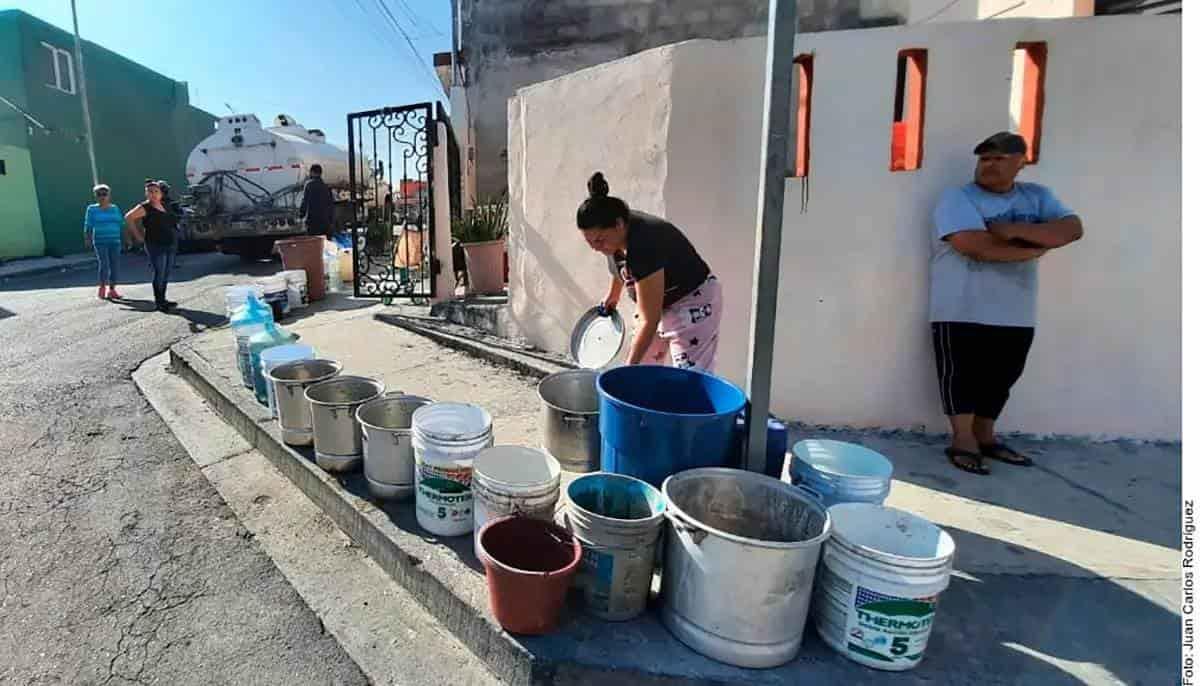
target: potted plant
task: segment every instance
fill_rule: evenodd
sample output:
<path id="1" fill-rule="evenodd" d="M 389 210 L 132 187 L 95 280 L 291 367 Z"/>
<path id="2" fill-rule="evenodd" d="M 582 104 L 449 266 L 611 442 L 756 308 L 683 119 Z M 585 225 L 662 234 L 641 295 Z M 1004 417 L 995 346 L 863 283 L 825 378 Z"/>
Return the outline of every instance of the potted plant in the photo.
<path id="1" fill-rule="evenodd" d="M 462 246 L 465 256 L 469 294 L 500 293 L 504 288 L 504 264 L 508 223 L 508 197 L 501 196 L 484 202 L 465 212 L 461 219 L 452 223 L 452 235 Z"/>

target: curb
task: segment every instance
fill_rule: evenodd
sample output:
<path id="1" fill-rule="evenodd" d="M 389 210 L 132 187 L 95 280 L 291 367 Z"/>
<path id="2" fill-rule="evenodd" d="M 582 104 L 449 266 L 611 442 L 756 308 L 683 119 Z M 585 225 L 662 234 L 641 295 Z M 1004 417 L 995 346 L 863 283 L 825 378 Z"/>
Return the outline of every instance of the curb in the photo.
<path id="1" fill-rule="evenodd" d="M 561 371 L 575 369 L 573 365 L 480 342 L 435 328 L 433 324 L 445 324 L 443 320 L 429 319 L 429 326 L 416 318 L 393 314 L 380 313 L 373 316 L 378 321 L 398 327 L 428 338 L 444 346 L 539 379 Z"/>
<path id="2" fill-rule="evenodd" d="M 423 563 L 429 551 L 407 549 L 390 534 L 395 527 L 374 504 L 347 492 L 337 478 L 317 467 L 315 463 L 281 441 L 278 428 L 267 410 L 250 397 L 239 397 L 229 390 L 211 365 L 183 342 L 171 347 L 171 367 L 194 387 L 215 411 L 328 515 L 342 530 L 362 547 L 388 575 L 413 595 L 438 620 L 497 674 L 504 675 L 510 683 L 533 686 L 548 683 L 534 657 L 475 608 L 456 595 L 444 582 L 433 575 Z"/>
<path id="3" fill-rule="evenodd" d="M 21 278 L 55 272 L 65 273 L 86 268 L 96 269 L 96 261 L 94 257 L 82 260 L 61 264 L 45 265 L 12 272 L 0 273 L 0 281 L 5 281 L 9 279 Z"/>

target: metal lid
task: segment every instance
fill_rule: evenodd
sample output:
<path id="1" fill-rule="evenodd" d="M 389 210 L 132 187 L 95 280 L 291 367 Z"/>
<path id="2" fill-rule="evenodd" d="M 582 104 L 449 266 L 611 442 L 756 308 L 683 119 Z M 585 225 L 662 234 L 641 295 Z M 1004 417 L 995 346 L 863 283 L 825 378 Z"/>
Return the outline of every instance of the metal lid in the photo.
<path id="1" fill-rule="evenodd" d="M 580 367 L 590 369 L 602 369 L 612 364 L 617 358 L 624 344 L 625 338 L 625 325 L 619 312 L 615 310 L 602 314 L 599 308 L 592 307 L 579 320 L 572 333 L 570 345 L 571 357 Z"/>

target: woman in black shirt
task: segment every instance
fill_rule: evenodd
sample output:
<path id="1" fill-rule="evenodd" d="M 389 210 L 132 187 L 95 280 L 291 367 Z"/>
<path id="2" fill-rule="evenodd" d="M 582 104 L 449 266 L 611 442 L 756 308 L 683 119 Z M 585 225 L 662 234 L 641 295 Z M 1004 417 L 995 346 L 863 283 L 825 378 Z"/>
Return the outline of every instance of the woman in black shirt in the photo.
<path id="1" fill-rule="evenodd" d="M 637 305 L 639 326 L 627 358 L 627 364 L 670 364 L 677 367 L 711 372 L 715 365 L 722 308 L 722 292 L 720 283 L 690 242 L 676 226 L 662 219 L 630 209 L 624 201 L 608 195 L 609 187 L 603 175 L 597 171 L 588 182 L 589 197 L 577 210 L 577 224 L 591 248 L 607 256 L 613 279 L 602 306 L 610 311 L 618 303 L 623 287 Z"/>
<path id="2" fill-rule="evenodd" d="M 156 310 L 165 312 L 176 306 L 175 302 L 166 299 L 166 293 L 170 272 L 173 267 L 176 253 L 176 231 L 178 216 L 166 201 L 161 183 L 147 179 L 145 183 L 146 200 L 133 208 L 124 217 L 133 234 L 144 243 L 154 272 L 153 283 Z M 137 226 L 140 219 L 141 227 Z"/>

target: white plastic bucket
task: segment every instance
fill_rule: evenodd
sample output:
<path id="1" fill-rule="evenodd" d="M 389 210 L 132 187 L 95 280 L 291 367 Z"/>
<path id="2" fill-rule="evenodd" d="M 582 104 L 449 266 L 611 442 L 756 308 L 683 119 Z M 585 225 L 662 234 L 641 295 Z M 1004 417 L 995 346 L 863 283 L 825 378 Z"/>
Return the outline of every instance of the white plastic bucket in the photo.
<path id="1" fill-rule="evenodd" d="M 261 298 L 263 294 L 262 287 L 255 285 L 240 285 L 226 288 L 225 293 L 225 307 L 227 319 L 231 319 L 236 311 L 245 304 L 251 295 Z"/>
<path id="2" fill-rule="evenodd" d="M 649 484 L 628 476 L 605 473 L 592 473 L 576 479 L 568 486 L 566 515 L 568 527 L 583 546 L 583 558 L 576 579 L 583 593 L 585 606 L 588 613 L 607 621 L 627 621 L 644 612 L 650 589 L 667 501 L 659 491 Z"/>
<path id="3" fill-rule="evenodd" d="M 290 344 L 266 349 L 260 355 L 260 372 L 266 384 L 268 404 L 272 417 L 276 417 L 278 413 L 274 385 L 270 380 L 268 372 L 275 367 L 288 362 L 316 358 L 316 351 L 313 346 L 301 344 Z"/>
<path id="4" fill-rule="evenodd" d="M 442 402 L 429 404 L 417 410 L 413 416 L 414 480 L 417 486 L 416 499 L 416 517 L 420 526 L 434 535 L 457 536 L 471 533 L 474 529 L 472 483 L 474 460 L 481 450 L 493 446 L 492 417 L 486 410 L 471 404 Z"/>
<path id="5" fill-rule="evenodd" d="M 294 270 L 286 270 L 279 272 L 278 276 L 284 278 L 287 284 L 289 303 L 289 308 L 293 310 L 303 308 L 309 305 L 309 300 L 307 278 L 307 272 L 302 269 L 296 269 Z"/>
<path id="6" fill-rule="evenodd" d="M 479 534 L 488 521 L 515 514 L 552 522 L 560 491 L 561 467 L 557 460 L 542 450 L 512 446 L 497 446 L 482 450 L 475 459 L 471 487 L 473 493 L 475 550 L 477 559 L 482 562 L 483 557 Z"/>
<path id="7" fill-rule="evenodd" d="M 279 275 L 262 279 L 257 283 L 262 289 L 262 296 L 263 302 L 272 308 L 276 321 L 289 312 L 288 289 L 288 281 Z"/>
<path id="8" fill-rule="evenodd" d="M 938 595 L 948 587 L 955 548 L 953 539 L 933 523 L 901 510 L 868 503 L 845 503 L 829 508 L 833 531 L 824 548 L 814 600 L 814 619 L 819 634 L 831 648 L 854 661 L 877 669 L 896 671 L 911 669 L 922 661 L 932 628 Z"/>
<path id="9" fill-rule="evenodd" d="M 889 495 L 893 466 L 885 456 L 864 446 L 838 441 L 818 439 L 801 440 L 794 445 L 790 472 L 792 483 L 806 486 L 820 493 L 826 506 L 850 502 L 860 502 L 882 504 Z"/>

